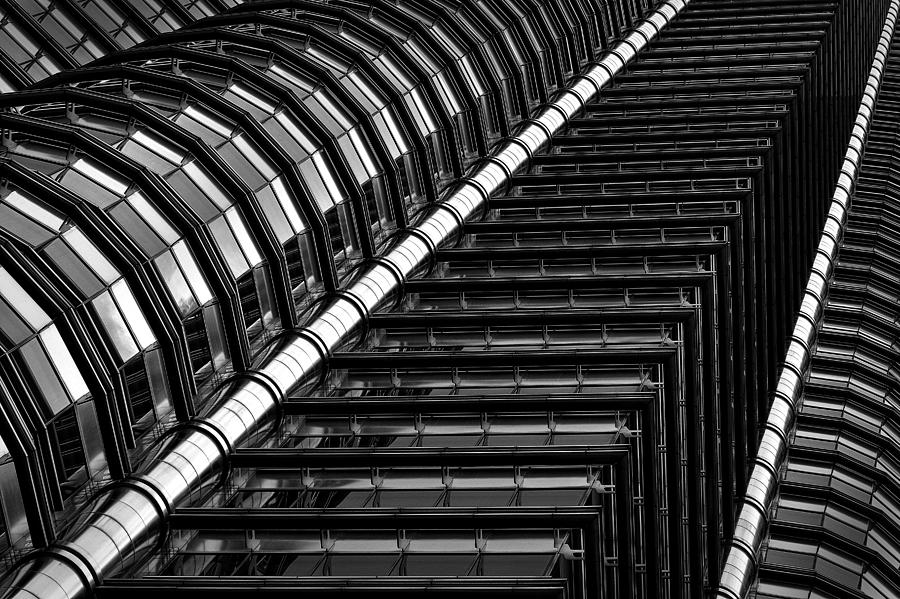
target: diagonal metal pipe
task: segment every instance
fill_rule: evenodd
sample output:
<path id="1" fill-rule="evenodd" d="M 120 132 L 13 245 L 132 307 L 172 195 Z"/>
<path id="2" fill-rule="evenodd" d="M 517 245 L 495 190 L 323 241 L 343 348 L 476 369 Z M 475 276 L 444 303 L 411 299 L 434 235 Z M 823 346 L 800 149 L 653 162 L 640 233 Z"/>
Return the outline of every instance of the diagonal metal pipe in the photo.
<path id="1" fill-rule="evenodd" d="M 786 459 L 789 437 L 796 417 L 795 410 L 802 395 L 803 379 L 806 375 L 814 348 L 841 239 L 850 209 L 851 195 L 857 179 L 871 122 L 900 8 L 900 0 L 891 0 L 837 183 L 820 239 L 804 296 L 758 450 L 722 573 L 717 593 L 718 599 L 741 599 L 747 595 L 756 578 L 757 556 L 766 534 L 769 512 L 777 492 L 779 473 Z"/>
<path id="2" fill-rule="evenodd" d="M 294 388 L 320 374 L 330 353 L 359 339 L 372 312 L 398 296 L 405 281 L 427 268 L 438 248 L 460 236 L 466 219 L 484 209 L 491 194 L 504 187 L 516 172 L 599 93 L 691 0 L 668 0 L 599 60 L 569 84 L 533 118 L 526 121 L 518 132 L 503 142 L 416 226 L 406 230 L 400 241 L 335 296 L 302 328 L 292 330 L 261 354 L 249 371 L 235 375 L 219 392 L 204 415 L 175 429 L 140 472 L 99 494 L 82 513 L 63 540 L 46 550 L 34 553 L 0 584 L 0 598 L 73 599 L 87 596 L 102 580 L 135 564 L 163 540 L 167 521 L 173 507 L 199 497 L 216 484 L 227 469 L 227 460 L 234 448 L 270 431 L 281 400 Z"/>

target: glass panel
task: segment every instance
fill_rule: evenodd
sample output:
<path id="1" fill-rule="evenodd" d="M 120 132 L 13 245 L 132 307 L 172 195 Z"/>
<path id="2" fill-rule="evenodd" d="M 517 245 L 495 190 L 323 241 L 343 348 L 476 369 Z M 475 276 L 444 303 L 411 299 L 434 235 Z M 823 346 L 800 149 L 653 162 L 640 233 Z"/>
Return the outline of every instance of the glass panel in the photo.
<path id="1" fill-rule="evenodd" d="M 70 400 L 66 393 L 43 348 L 36 337 L 22 346 L 20 351 L 45 402 L 52 414 L 57 414 L 69 405 Z"/>
<path id="2" fill-rule="evenodd" d="M 116 178 L 112 175 L 95 166 L 92 162 L 84 158 L 79 158 L 71 166 L 89 179 L 96 182 L 120 196 L 124 196 L 128 188 L 128 184 Z"/>
<path id="3" fill-rule="evenodd" d="M 171 408 L 170 394 L 164 366 L 162 359 L 162 353 L 160 349 L 156 349 L 146 353 L 146 366 L 155 409 L 158 418 L 166 414 Z"/>
<path id="4" fill-rule="evenodd" d="M 279 202 L 284 210 L 295 233 L 299 233 L 306 230 L 306 225 L 295 204 L 281 178 L 280 177 L 273 179 L 272 187 Z"/>
<path id="5" fill-rule="evenodd" d="M 19 484 L 15 465 L 11 460 L 0 465 L 0 496 L 6 521 L 9 542 L 13 544 L 28 533 L 28 528 L 24 504 Z"/>
<path id="6" fill-rule="evenodd" d="M 317 149 L 308 136 L 297 126 L 292 118 L 288 117 L 285 111 L 281 111 L 274 117 L 301 146 L 308 154 L 312 154 Z M 298 157 L 294 157 L 296 160 Z"/>
<path id="7" fill-rule="evenodd" d="M 228 226 L 224 217 L 220 217 L 210 223 L 209 227 L 216 240 L 233 276 L 237 278 L 250 268 L 243 253 L 240 249 L 232 231 Z"/>
<path id="8" fill-rule="evenodd" d="M 141 348 L 145 349 L 156 342 L 155 336 L 149 326 L 140 307 L 138 305 L 128 284 L 123 279 L 112 285 L 112 292 L 129 325 Z"/>
<path id="9" fill-rule="evenodd" d="M 274 73 L 283 79 L 295 88 L 303 92 L 309 93 L 317 86 L 316 82 L 306 80 L 300 75 L 291 69 L 290 71 L 278 64 L 274 64 L 270 67 L 270 71 Z"/>
<path id="10" fill-rule="evenodd" d="M 100 280 L 62 239 L 57 238 L 45 246 L 44 251 L 57 265 L 58 271 L 64 273 L 78 288 L 84 297 L 92 296 L 105 286 Z"/>
<path id="11" fill-rule="evenodd" d="M 248 142 L 245 135 L 239 135 L 231 141 L 243 155 L 248 158 L 253 166 L 261 172 L 262 176 L 269 182 L 277 175 L 270 162 L 259 153 L 254 145 Z"/>
<path id="12" fill-rule="evenodd" d="M 343 195 L 329 167 L 325 161 L 321 152 L 317 152 L 311 157 L 325 184 L 326 188 L 334 203 L 338 203 L 342 199 Z"/>
<path id="13" fill-rule="evenodd" d="M 175 191 L 204 222 L 220 212 L 203 192 L 188 178 L 183 170 L 174 170 L 166 179 L 168 183 Z"/>
<path id="14" fill-rule="evenodd" d="M 280 206 L 271 187 L 272 186 L 265 186 L 256 193 L 256 196 L 261 208 L 273 230 L 279 243 L 283 243 L 294 236 L 294 232 L 289 225 L 285 215 Z"/>
<path id="15" fill-rule="evenodd" d="M 126 235 L 134 241 L 143 251 L 146 256 L 153 257 L 166 248 L 165 244 L 127 202 L 119 202 L 110 212 L 113 217 L 125 231 Z"/>
<path id="16" fill-rule="evenodd" d="M 248 231 L 243 220 L 238 213 L 236 208 L 231 208 L 225 215 L 235 235 L 251 266 L 257 266 L 262 260 Z"/>
<path id="17" fill-rule="evenodd" d="M 38 305 L 24 289 L 13 278 L 4 267 L 0 267 L 0 291 L 16 312 L 31 326 L 32 330 L 37 331 L 50 323 L 50 318 Z"/>
<path id="18" fill-rule="evenodd" d="M 108 285 L 120 277 L 119 273 L 98 249 L 85 236 L 78 228 L 71 228 L 63 234 L 63 237 L 88 266 Z"/>
<path id="19" fill-rule="evenodd" d="M 211 293 L 207 285 L 204 277 L 201 273 L 185 242 L 181 240 L 172 247 L 173 252 L 193 291 L 199 304 L 202 305 L 209 301 L 212 297 Z"/>
<path id="20" fill-rule="evenodd" d="M 231 205 L 231 201 L 227 198 L 216 183 L 197 165 L 196 161 L 192 161 L 182 167 L 184 171 L 187 175 L 199 188 L 203 193 L 217 205 L 220 209 L 225 210 Z"/>
<path id="21" fill-rule="evenodd" d="M 85 201 L 94 206 L 105 209 L 116 202 L 120 198 L 97 182 L 90 179 L 73 169 L 66 169 L 59 180 L 62 185 Z"/>
<path id="22" fill-rule="evenodd" d="M 359 133 L 358 128 L 353 128 L 349 133 L 351 139 L 362 161 L 364 166 L 370 177 L 374 177 L 378 175 L 380 170 L 375 164 L 370 156 L 368 146 L 363 140 Z"/>
<path id="23" fill-rule="evenodd" d="M 313 200 L 322 212 L 326 212 L 333 208 L 334 202 L 329 195 L 318 171 L 310 159 L 299 164 L 302 177 L 308 188 L 311 196 Z"/>
<path id="24" fill-rule="evenodd" d="M 218 368 L 229 359 L 229 353 L 223 330 L 222 318 L 217 305 L 210 305 L 203 308 L 203 314 L 204 320 L 209 337 L 210 348 L 212 352 L 213 367 Z"/>
<path id="25" fill-rule="evenodd" d="M 85 452 L 89 475 L 97 474 L 106 466 L 106 462 L 101 433 L 95 407 L 94 401 L 87 401 L 77 404 L 77 417 Z"/>
<path id="26" fill-rule="evenodd" d="M 173 244 L 179 237 L 178 233 L 173 229 L 159 212 L 146 199 L 140 192 L 136 192 L 128 196 L 127 200 L 133 207 L 150 225 L 155 231 L 169 245 Z"/>
<path id="27" fill-rule="evenodd" d="M 36 222 L 58 233 L 64 222 L 62 218 L 39 203 L 30 199 L 17 191 L 13 190 L 2 201 L 12 206 Z"/>
<path id="28" fill-rule="evenodd" d="M 57 327 L 53 325 L 41 332 L 40 337 L 49 356 L 72 399 L 78 399 L 88 394 L 88 389 L 79 369 L 75 363 L 69 350 L 58 331 Z"/>
<path id="29" fill-rule="evenodd" d="M 0 297 L 0 331 L 15 345 L 20 343 L 29 337 L 33 332 L 26 326 L 24 322 L 8 304 Z"/>
<path id="30" fill-rule="evenodd" d="M 233 127 L 204 110 L 198 109 L 193 106 L 189 106 L 184 109 L 184 114 L 225 138 L 230 138 L 232 133 Z"/>
<path id="31" fill-rule="evenodd" d="M 224 161 L 246 185 L 252 191 L 256 191 L 267 182 L 266 180 L 254 166 L 252 159 L 245 156 L 238 150 L 234 142 L 237 138 L 233 138 L 232 142 L 227 142 L 218 148 L 217 152 Z"/>
<path id="32" fill-rule="evenodd" d="M 154 153 L 162 157 L 175 165 L 180 165 L 184 159 L 185 155 L 156 137 L 155 135 L 151 135 L 139 130 L 132 135 L 133 139 Z"/>
<path id="33" fill-rule="evenodd" d="M 229 89 L 242 98 L 264 111 L 270 114 L 275 114 L 276 106 L 264 100 L 258 93 L 254 93 L 249 89 L 235 83 Z"/>
<path id="34" fill-rule="evenodd" d="M 154 261 L 169 290 L 172 297 L 176 303 L 182 316 L 186 315 L 197 307 L 197 303 L 186 281 L 173 256 L 170 252 L 165 252 L 156 258 Z"/>
<path id="35" fill-rule="evenodd" d="M 99 316 L 122 361 L 125 362 L 137 353 L 138 349 L 121 314 L 115 305 L 109 292 L 104 292 L 93 300 L 93 305 Z"/>
<path id="36" fill-rule="evenodd" d="M 53 237 L 53 233 L 39 225 L 25 215 L 5 204 L 0 203 L 0 227 L 33 247 L 38 246 L 46 242 Z"/>

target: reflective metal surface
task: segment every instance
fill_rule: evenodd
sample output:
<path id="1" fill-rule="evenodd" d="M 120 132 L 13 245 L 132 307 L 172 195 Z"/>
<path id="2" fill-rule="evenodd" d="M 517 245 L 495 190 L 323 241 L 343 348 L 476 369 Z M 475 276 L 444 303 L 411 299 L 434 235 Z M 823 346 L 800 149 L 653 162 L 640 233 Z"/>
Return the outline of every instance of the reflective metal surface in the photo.
<path id="1" fill-rule="evenodd" d="M 820 240 L 802 304 L 777 386 L 744 500 L 736 525 L 732 543 L 723 570 L 717 594 L 719 598 L 740 599 L 746 596 L 755 580 L 758 553 L 765 538 L 769 510 L 777 491 L 779 473 L 784 463 L 788 440 L 794 423 L 796 407 L 802 392 L 802 380 L 806 373 L 838 251 L 840 238 L 847 218 L 851 193 L 856 181 L 872 117 L 900 7 L 900 2 L 891 1 L 841 170 Z"/>
<path id="2" fill-rule="evenodd" d="M 490 194 L 503 187 L 512 175 L 603 88 L 658 32 L 686 6 L 689 0 L 670 0 L 572 83 L 506 142 L 417 225 L 407 232 L 396 245 L 315 314 L 306 326 L 279 339 L 250 372 L 236 375 L 222 388 L 221 397 L 197 420 L 179 428 L 167 438 L 139 474 L 97 496 L 60 545 L 53 550 L 39 554 L 11 574 L 4 583 L 3 597 L 73 598 L 85 596 L 100 580 L 134 563 L 159 540 L 173 506 L 200 497 L 209 485 L 215 484 L 227 464 L 229 453 L 255 436 L 266 432 L 284 395 L 299 385 L 316 377 L 329 353 L 356 341 L 372 311 L 394 298 L 406 279 L 429 267 L 435 249 L 456 240 L 466 219 L 482 210 Z"/>

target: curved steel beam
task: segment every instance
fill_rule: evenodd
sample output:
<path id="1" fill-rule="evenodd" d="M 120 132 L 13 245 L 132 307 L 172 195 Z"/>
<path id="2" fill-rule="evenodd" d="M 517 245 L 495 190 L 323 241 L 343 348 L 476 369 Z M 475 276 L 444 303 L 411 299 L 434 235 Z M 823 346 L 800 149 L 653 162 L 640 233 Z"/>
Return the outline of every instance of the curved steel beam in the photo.
<path id="1" fill-rule="evenodd" d="M 900 0 L 892 0 L 890 4 L 845 156 L 814 260 L 806 289 L 760 444 L 730 547 L 723 569 L 717 593 L 718 599 L 743 599 L 756 578 L 757 556 L 766 533 L 769 511 L 777 491 L 779 473 L 786 459 L 789 436 L 794 424 L 796 406 L 802 395 L 803 379 L 807 372 L 822 316 L 827 293 L 839 249 L 840 240 L 847 220 L 853 188 L 856 182 L 890 46 L 900 9 Z"/>
<path id="2" fill-rule="evenodd" d="M 1 598 L 74 599 L 86 596 L 102 580 L 135 564 L 164 539 L 165 524 L 174 506 L 199 498 L 225 474 L 232 449 L 268 432 L 278 410 L 279 402 L 293 389 L 319 375 L 330 353 L 358 340 L 371 313 L 399 295 L 405 281 L 426 269 L 434 258 L 437 247 L 457 239 L 467 218 L 484 209 L 491 194 L 505 186 L 514 172 L 520 168 L 578 113 L 687 5 L 690 0 L 667 0 L 602 58 L 577 77 L 533 118 L 526 121 L 518 132 L 504 142 L 445 199 L 434 206 L 418 225 L 407 230 L 401 240 L 319 310 L 306 326 L 287 332 L 275 345 L 262 352 L 249 371 L 234 375 L 219 391 L 204 415 L 175 429 L 139 473 L 99 494 L 80 516 L 63 541 L 42 552 L 35 553 L 6 578 L 0 588 Z"/>

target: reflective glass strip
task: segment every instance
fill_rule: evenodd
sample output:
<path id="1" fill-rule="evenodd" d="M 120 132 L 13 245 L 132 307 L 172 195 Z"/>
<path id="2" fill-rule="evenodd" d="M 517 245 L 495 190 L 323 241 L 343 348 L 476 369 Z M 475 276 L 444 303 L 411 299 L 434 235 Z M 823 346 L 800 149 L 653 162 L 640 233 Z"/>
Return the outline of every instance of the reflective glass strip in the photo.
<path id="1" fill-rule="evenodd" d="M 267 185 L 256 192 L 256 199 L 260 209 L 265 215 L 274 232 L 275 236 L 279 243 L 284 243 L 295 236 L 295 232 L 288 221 L 286 216 L 276 197 L 275 193 L 271 186 Z"/>
<path id="2" fill-rule="evenodd" d="M 207 175 L 205 171 L 198 166 L 196 161 L 191 161 L 182 167 L 187 176 L 197 185 L 200 190 L 216 204 L 220 209 L 224 210 L 231 206 L 231 201 L 227 198 L 218 185 Z"/>
<path id="3" fill-rule="evenodd" d="M 51 323 L 48 315 L 16 281 L 5 268 L 0 267 L 0 292 L 17 313 L 21 316 L 34 331 L 39 330 Z"/>
<path id="4" fill-rule="evenodd" d="M 299 164 L 302 179 L 306 185 L 313 200 L 323 213 L 332 209 L 334 205 L 334 201 L 329 195 L 319 172 L 316 168 L 312 160 L 306 160 Z"/>
<path id="5" fill-rule="evenodd" d="M 32 336 L 33 332 L 10 306 L 7 302 L 0 297 L 0 332 L 15 345 L 21 343 Z"/>
<path id="6" fill-rule="evenodd" d="M 344 111 L 331 101 L 330 95 L 320 90 L 314 94 L 325 109 L 333 118 L 337 120 L 341 127 L 346 131 L 352 127 L 352 123 L 345 114 Z"/>
<path id="7" fill-rule="evenodd" d="M 58 233 L 64 223 L 64 219 L 27 196 L 13 189 L 7 196 L 2 200 L 32 220 Z"/>
<path id="8" fill-rule="evenodd" d="M 73 358 L 55 325 L 51 325 L 40 333 L 40 337 L 54 366 L 59 374 L 62 381 L 71 398 L 76 400 L 88 394 L 89 390 Z"/>
<path id="9" fill-rule="evenodd" d="M 108 286 L 120 277 L 120 273 L 105 257 L 87 237 L 77 228 L 71 228 L 63 234 L 63 237 L 78 255 Z"/>
<path id="10" fill-rule="evenodd" d="M 315 83 L 302 79 L 295 73 L 284 68 L 277 64 L 273 64 L 269 70 L 287 82 L 293 87 L 305 94 L 310 94 L 315 87 Z"/>
<path id="11" fill-rule="evenodd" d="M 153 260 L 171 295 L 178 306 L 180 312 L 183 316 L 188 314 L 197 308 L 197 302 L 193 294 L 191 289 L 171 252 L 165 251 Z"/>
<path id="12" fill-rule="evenodd" d="M 209 227 L 225 259 L 232 274 L 235 278 L 239 277 L 249 269 L 246 258 L 240 248 L 232 230 L 228 225 L 224 216 L 217 218 L 209 223 Z"/>
<path id="13" fill-rule="evenodd" d="M 233 127 L 215 117 L 206 111 L 198 109 L 193 106 L 187 106 L 184 110 L 184 114 L 218 134 L 226 138 L 230 138 L 233 130 Z"/>
<path id="14" fill-rule="evenodd" d="M 361 105 L 364 110 L 370 114 L 373 113 L 382 107 L 382 104 L 376 104 L 373 102 L 379 98 L 370 97 L 366 91 L 358 86 L 352 77 L 342 77 L 340 80 L 342 84 Z"/>
<path id="15" fill-rule="evenodd" d="M 179 238 L 179 234 L 172 228 L 161 214 L 146 199 L 140 192 L 134 192 L 126 198 L 138 214 L 146 220 L 153 229 L 167 244 L 171 245 Z"/>
<path id="16" fill-rule="evenodd" d="M 275 115 L 275 118 L 287 131 L 308 154 L 315 152 L 317 148 L 310 139 L 297 125 L 292 118 L 287 115 L 284 110 Z M 295 160 L 299 157 L 293 157 Z"/>
<path id="17" fill-rule="evenodd" d="M 108 173 L 99 168 L 84 158 L 79 158 L 71 165 L 75 170 L 113 192 L 123 197 L 128 189 L 128 184 L 124 183 Z"/>
<path id="18" fill-rule="evenodd" d="M 7 93 L 15 91 L 18 89 L 3 73 L 0 73 L 0 93 Z"/>
<path id="19" fill-rule="evenodd" d="M 405 137 L 401 134 L 400 129 L 394 119 L 392 111 L 388 109 L 384 109 L 381 113 L 388 126 L 392 136 L 402 155 L 408 152 L 409 148 L 406 144 Z"/>
<path id="20" fill-rule="evenodd" d="M 156 339 L 145 318 L 143 312 L 137 303 L 130 288 L 123 278 L 121 279 L 110 288 L 116 300 L 140 347 L 145 349 L 155 343 Z"/>
<path id="21" fill-rule="evenodd" d="M 359 128 L 354 128 L 349 131 L 350 138 L 360 157 L 366 170 L 370 177 L 374 177 L 379 174 L 379 170 L 370 156 L 368 146 L 362 139 L 359 133 Z"/>
<path id="22" fill-rule="evenodd" d="M 313 162 L 320 174 L 325 184 L 326 188 L 334 203 L 338 203 L 342 198 L 342 194 L 338 185 L 328 165 L 325 161 L 320 151 L 312 155 Z"/>
<path id="23" fill-rule="evenodd" d="M 205 279 L 197 265 L 185 242 L 182 239 L 172 246 L 172 250 L 194 293 L 201 306 L 212 299 L 212 295 L 206 283 Z"/>
<path id="24" fill-rule="evenodd" d="M 70 399 L 49 359 L 47 352 L 37 336 L 20 347 L 20 353 L 25 362 L 44 401 L 46 406 L 55 415 L 70 405 Z"/>
<path id="25" fill-rule="evenodd" d="M 262 259 L 258 251 L 252 238 L 249 233 L 243 220 L 235 208 L 231 208 L 226 213 L 226 217 L 235 235 L 251 266 L 255 266 L 260 263 Z"/>
<path id="26" fill-rule="evenodd" d="M 236 83 L 231 85 L 229 89 L 234 93 L 260 109 L 274 116 L 277 107 L 275 104 L 271 104 L 255 93 L 252 92 L 248 89 Z"/>
<path id="27" fill-rule="evenodd" d="M 144 132 L 139 130 L 134 133 L 131 137 L 137 142 L 152 152 L 160 156 L 166 160 L 176 165 L 180 165 L 184 159 L 185 154 L 180 152 L 161 141 L 154 136 L 149 135 Z"/>
<path id="28" fill-rule="evenodd" d="M 297 209 L 281 177 L 276 177 L 272 182 L 272 187 L 279 202 L 285 212 L 290 223 L 295 233 L 304 232 L 307 228 L 306 224 Z"/>
<path id="29" fill-rule="evenodd" d="M 433 120 L 428 106 L 421 94 L 421 90 L 417 87 L 410 92 L 412 98 L 416 108 L 417 108 L 422 120 L 422 124 L 427 128 L 426 135 L 439 129 Z"/>
<path id="30" fill-rule="evenodd" d="M 103 292 L 94 299 L 92 303 L 100 318 L 122 362 L 126 361 L 138 353 L 138 348 L 120 312 L 113 301 L 109 292 Z"/>
<path id="31" fill-rule="evenodd" d="M 240 135 L 231 140 L 237 148 L 263 176 L 267 181 L 271 181 L 276 176 L 276 172 L 268 160 L 263 157 L 256 149 L 253 145 L 248 142 L 245 135 Z"/>
<path id="32" fill-rule="evenodd" d="M 443 72 L 434 77 L 438 84 L 437 87 L 443 98 L 445 105 L 448 105 L 451 114 L 459 114 L 462 110 L 460 105 L 457 101 L 455 87 L 447 80 L 447 76 L 445 72 Z"/>

